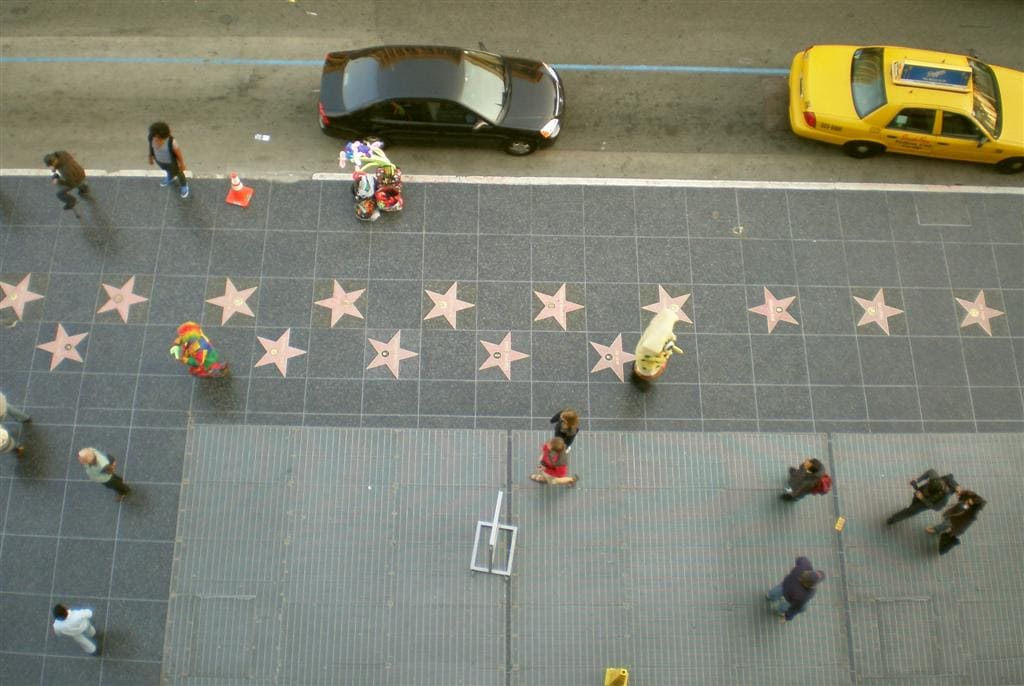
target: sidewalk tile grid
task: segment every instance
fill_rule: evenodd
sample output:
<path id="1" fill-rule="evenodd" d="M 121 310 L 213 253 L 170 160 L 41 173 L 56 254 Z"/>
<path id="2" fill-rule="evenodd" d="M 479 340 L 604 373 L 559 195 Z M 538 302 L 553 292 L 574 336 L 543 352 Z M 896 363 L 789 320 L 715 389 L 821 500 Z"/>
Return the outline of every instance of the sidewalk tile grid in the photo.
<path id="1" fill-rule="evenodd" d="M 224 204 L 222 181 L 196 180 L 185 202 L 150 179 L 109 177 L 90 180 L 96 199 L 64 213 L 43 177 L 3 177 L 0 186 L 0 390 L 35 418 L 31 425 L 6 424 L 31 455 L 25 461 L 0 460 L 0 603 L 18 627 L 38 624 L 58 599 L 95 608 L 98 629 L 113 638 L 99 665 L 78 671 L 88 683 L 142 683 L 159 670 L 167 605 L 166 576 L 153 571 L 170 563 L 187 429 L 192 421 L 218 425 L 526 430 L 546 428 L 551 411 L 570 404 L 581 411 L 586 431 L 754 432 L 943 434 L 1024 432 L 1024 199 L 1019 195 L 853 191 L 407 184 L 406 211 L 367 225 L 354 219 L 347 183 L 253 181 L 254 201 L 246 210 Z M 673 298 L 690 294 L 676 329 L 683 350 L 650 393 L 642 393 L 607 370 L 590 372 L 600 360 L 596 349 L 621 335 L 623 351 L 632 351 L 652 314 L 642 307 L 659 300 L 659 285 Z M 47 634 L 45 623 L 38 632 L 8 631 L 0 642 L 0 679 L 52 684 L 84 657 L 73 643 Z M 196 319 L 232 364 L 232 379 L 195 382 L 166 354 L 175 326 Z M 108 449 L 135 492 L 124 504 L 86 478 L 72 456 L 84 444 Z M 772 332 L 754 311 L 767 287 L 779 298 L 796 296 L 789 311 L 800 324 L 780 322 Z M 426 290 L 443 293 L 457 281 L 459 299 L 474 305 L 458 313 L 454 331 L 444 317 L 423 320 L 434 306 Z M 363 319 L 347 314 L 332 327 L 328 310 L 314 303 L 330 296 L 335 282 L 349 292 L 366 289 L 354 303 Z M 864 312 L 853 297 L 871 300 L 881 288 L 887 304 L 905 311 L 889 318 L 890 336 L 876 324 L 857 325 Z M 376 355 L 368 339 L 387 341 L 398 333 L 412 356 L 394 367 L 367 368 Z M 302 354 L 289 360 L 285 377 L 276 365 L 254 367 L 265 354 L 258 337 L 274 341 L 285 335 Z M 239 289 L 256 288 L 248 301 L 254 316 L 236 312 L 222 324 L 222 308 L 208 302 L 224 293 L 227 278 Z M 564 318 L 535 319 L 544 309 L 537 293 L 552 294 L 564 283 L 567 300 L 584 305 Z M 512 349 L 530 356 L 510 363 L 508 380 L 479 342 L 499 343 L 507 334 Z M 76 343 L 65 359 L 39 348 L 56 338 L 60 326 Z M 961 327 L 979 293 L 999 315 Z M 141 300 L 117 310 L 109 292 L 130 282 Z M 1012 675 L 1016 658 L 992 657 L 987 670 Z M 39 298 L 8 296 L 21 283 Z M 748 672 L 737 666 L 721 673 L 742 680 Z M 142 634 L 120 631 L 129 620 Z"/>

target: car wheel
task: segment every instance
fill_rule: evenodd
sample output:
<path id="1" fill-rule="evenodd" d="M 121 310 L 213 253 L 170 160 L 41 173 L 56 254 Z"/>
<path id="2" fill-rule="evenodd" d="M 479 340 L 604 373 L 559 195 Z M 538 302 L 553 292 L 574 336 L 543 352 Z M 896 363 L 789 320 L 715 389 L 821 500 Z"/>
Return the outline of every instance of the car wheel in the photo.
<path id="1" fill-rule="evenodd" d="M 528 155 L 535 151 L 537 146 L 536 143 L 528 139 L 516 138 L 507 141 L 505 145 L 505 151 L 509 154 L 516 156 L 523 156 Z"/>
<path id="2" fill-rule="evenodd" d="M 1024 170 L 1024 157 L 1014 157 L 1003 160 L 996 164 L 996 169 L 1000 172 L 1006 174 L 1018 173 Z"/>
<path id="3" fill-rule="evenodd" d="M 885 147 L 877 143 L 865 141 L 850 141 L 842 146 L 845 153 L 854 158 L 861 159 L 871 157 L 880 154 L 885 151 Z"/>

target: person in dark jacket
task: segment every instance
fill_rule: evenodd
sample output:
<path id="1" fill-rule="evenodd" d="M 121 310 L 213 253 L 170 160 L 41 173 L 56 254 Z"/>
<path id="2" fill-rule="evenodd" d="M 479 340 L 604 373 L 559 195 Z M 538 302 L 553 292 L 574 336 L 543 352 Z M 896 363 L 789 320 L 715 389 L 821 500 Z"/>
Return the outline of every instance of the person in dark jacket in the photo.
<path id="1" fill-rule="evenodd" d="M 531 475 L 530 479 L 541 484 L 574 486 L 578 480 L 578 475 L 567 476 L 568 464 L 567 450 L 564 440 L 556 436 L 542 445 L 542 450 L 537 471 Z"/>
<path id="2" fill-rule="evenodd" d="M 945 507 L 951 494 L 961 490 L 951 473 L 940 477 L 934 469 L 930 469 L 916 479 L 910 481 L 911 487 L 915 489 L 913 498 L 909 506 L 891 515 L 885 522 L 890 525 L 916 515 L 928 509 L 940 511 Z"/>
<path id="3" fill-rule="evenodd" d="M 788 485 L 780 496 L 781 499 L 788 501 L 797 501 L 813 491 L 817 488 L 822 478 L 826 473 L 823 465 L 816 457 L 805 460 L 798 468 L 789 468 L 789 478 Z"/>
<path id="4" fill-rule="evenodd" d="M 926 531 L 931 534 L 940 534 L 939 541 L 939 554 L 944 554 L 960 543 L 959 536 L 963 534 L 975 520 L 978 514 L 986 504 L 985 500 L 975 492 L 964 489 L 960 489 L 958 493 L 959 502 L 948 509 L 942 515 L 943 521 L 933 527 L 927 527 Z"/>
<path id="5" fill-rule="evenodd" d="M 85 182 L 86 176 L 85 171 L 69 152 L 61 150 L 44 156 L 44 164 L 51 169 L 51 182 L 58 186 L 57 196 L 64 204 L 64 210 L 72 210 L 78 201 L 71 195 L 71 191 L 77 188 L 81 197 L 88 196 L 90 191 L 89 186 Z"/>
<path id="6" fill-rule="evenodd" d="M 566 408 L 557 413 L 550 419 L 550 423 L 554 424 L 554 435 L 562 439 L 565 443 L 567 452 L 571 450 L 572 444 L 579 430 L 579 416 L 574 410 Z"/>
<path id="7" fill-rule="evenodd" d="M 790 621 L 798 614 L 804 611 L 807 604 L 816 593 L 816 586 L 825 577 L 824 572 L 814 569 L 808 558 L 802 556 L 797 558 L 794 567 L 780 584 L 770 590 L 766 596 L 772 610 L 780 616 L 780 621 Z"/>

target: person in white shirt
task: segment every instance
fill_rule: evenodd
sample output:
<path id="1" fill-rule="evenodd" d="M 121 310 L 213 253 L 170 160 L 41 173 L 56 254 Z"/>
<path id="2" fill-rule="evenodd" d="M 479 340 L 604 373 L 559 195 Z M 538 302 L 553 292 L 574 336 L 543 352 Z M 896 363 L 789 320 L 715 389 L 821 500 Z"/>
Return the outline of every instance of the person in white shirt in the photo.
<path id="1" fill-rule="evenodd" d="M 73 638 L 86 653 L 95 655 L 97 651 L 97 645 L 88 638 L 96 635 L 96 631 L 91 622 L 93 612 L 88 609 L 69 609 L 60 603 L 53 608 L 54 619 L 53 626 L 54 632 L 59 636 L 67 636 Z"/>
<path id="2" fill-rule="evenodd" d="M 130 493 L 130 489 L 119 475 L 114 473 L 117 461 L 96 448 L 82 448 L 78 454 L 78 460 L 84 466 L 86 473 L 90 480 L 100 483 L 118 493 L 117 500 L 121 501 Z"/>

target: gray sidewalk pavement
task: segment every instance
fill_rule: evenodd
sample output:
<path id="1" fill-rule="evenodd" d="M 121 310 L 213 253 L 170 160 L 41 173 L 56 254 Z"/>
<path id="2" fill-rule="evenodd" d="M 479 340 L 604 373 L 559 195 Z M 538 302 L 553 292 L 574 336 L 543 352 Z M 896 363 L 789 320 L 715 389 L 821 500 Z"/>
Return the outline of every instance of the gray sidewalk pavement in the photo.
<path id="1" fill-rule="evenodd" d="M 63 213 L 45 177 L 0 176 L 0 390 L 34 418 L 30 425 L 4 424 L 27 447 L 27 459 L 0 458 L 0 681 L 16 683 L 156 683 L 162 670 L 183 468 L 196 427 L 277 426 L 282 432 L 337 428 L 470 430 L 516 436 L 547 428 L 550 415 L 563 406 L 578 408 L 588 435 L 661 436 L 666 440 L 714 440 L 714 432 L 793 435 L 850 435 L 896 441 L 1019 441 L 1024 428 L 1024 195 L 1015 189 L 863 189 L 836 186 L 504 184 L 497 180 L 408 182 L 405 212 L 368 225 L 354 219 L 348 185 L 340 181 L 252 182 L 254 202 L 246 209 L 225 205 L 226 180 L 196 179 L 187 201 L 151 178 L 107 177 L 92 180 L 95 201 Z M 676 325 L 684 355 L 673 358 L 666 373 L 647 394 L 620 380 L 599 351 L 619 341 L 631 353 L 656 303 L 674 298 L 690 321 Z M 992 628 L 974 627 L 984 642 L 982 673 L 1015 676 L 1000 622 L 1020 575 L 980 576 L 966 553 L 984 550 L 981 524 L 952 556 L 957 583 L 996 596 Z M 166 354 L 176 326 L 197 320 L 232 365 L 230 380 L 193 380 Z M 102 658 L 91 659 L 49 631 L 49 610 L 58 601 L 93 607 L 106 644 Z M 88 444 L 114 454 L 133 493 L 124 503 L 86 477 L 72 456 Z M 830 634 L 824 669 L 834 668 L 842 645 L 865 680 L 870 666 L 933 661 L 919 653 L 857 659 L 874 648 Z M 851 615 L 899 635 L 926 631 L 925 625 L 894 624 L 876 601 L 865 608 L 851 595 Z M 799 324 L 780 322 L 772 332 L 758 313 L 768 288 Z M 429 320 L 435 296 L 453 289 L 470 308 Z M 507 338 L 513 350 L 529 355 L 510 363 L 508 378 L 486 348 Z M 542 304 L 564 285 L 566 300 L 582 305 L 559 322 Z M 796 550 L 780 561 L 757 560 L 757 584 L 776 581 Z M 882 290 L 885 303 L 903 313 L 861 324 L 867 305 Z M 335 321 L 325 306 L 338 284 L 356 309 Z M 252 309 L 223 318 L 229 279 Z M 389 368 L 371 341 L 416 353 Z M 281 366 L 258 363 L 285 342 L 300 353 Z M 663 514 L 682 510 L 667 492 L 642 501 Z M 536 669 L 529 659 L 509 650 L 494 668 Z M 422 500 L 452 496 L 451 512 L 478 509 L 446 490 L 423 492 Z M 633 638 L 641 663 L 657 669 L 651 648 Z M 722 632 L 734 616 L 715 605 L 712 624 Z M 722 504 L 703 491 L 689 496 L 714 512 Z M 884 554 L 852 545 L 849 551 L 883 564 Z M 596 503 L 583 530 L 600 537 Z M 991 471 L 1020 466 L 993 454 Z M 666 625 L 689 636 L 676 615 L 664 615 Z M 758 674 L 754 662 L 721 674 Z M 523 568 L 543 550 L 523 547 Z M 668 545 L 662 567 L 685 552 Z M 632 637 L 649 630 L 631 614 Z M 529 612 L 520 618 L 524 627 L 545 617 Z M 1010 492 L 1006 515 L 1022 511 Z M 532 460 L 533 445 L 514 458 Z M 784 543 L 811 543 L 795 533 Z M 754 527 L 771 540 L 782 533 Z M 605 489 L 623 475 L 605 475 Z M 991 504 L 986 520 L 1004 512 Z"/>

